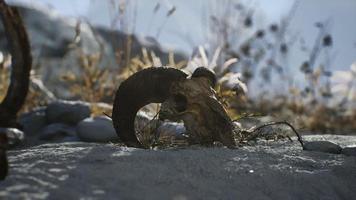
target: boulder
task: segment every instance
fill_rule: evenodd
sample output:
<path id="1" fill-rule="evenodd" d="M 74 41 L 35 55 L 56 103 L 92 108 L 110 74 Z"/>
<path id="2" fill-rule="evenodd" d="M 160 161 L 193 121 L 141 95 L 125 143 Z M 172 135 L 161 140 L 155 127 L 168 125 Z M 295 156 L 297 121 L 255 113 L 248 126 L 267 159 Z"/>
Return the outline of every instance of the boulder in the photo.
<path id="1" fill-rule="evenodd" d="M 43 128 L 47 125 L 46 114 L 46 109 L 45 107 L 35 108 L 34 110 L 27 113 L 23 114 L 19 117 L 19 123 L 22 125 L 24 133 L 27 135 L 33 135 L 38 134 L 41 130 Z"/>
<path id="2" fill-rule="evenodd" d="M 21 131 L 21 130 L 14 128 L 0 128 L 0 134 L 6 134 L 7 136 L 8 141 L 8 145 L 10 148 L 13 147 L 17 146 L 23 143 L 25 138 L 24 132 Z"/>
<path id="3" fill-rule="evenodd" d="M 356 156 L 356 147 L 346 147 L 342 149 L 341 153 L 348 156 Z"/>
<path id="4" fill-rule="evenodd" d="M 47 126 L 40 132 L 39 137 L 40 140 L 57 141 L 59 141 L 68 136 L 72 137 L 77 135 L 76 134 L 75 127 L 70 126 L 65 124 L 58 123 L 54 123 Z"/>
<path id="5" fill-rule="evenodd" d="M 37 3 L 13 2 L 11 4 L 18 9 L 22 17 L 30 39 L 32 53 L 38 57 L 55 58 L 63 58 L 68 51 L 70 45 L 74 40 L 76 33 L 77 20 L 73 18 L 67 18 L 60 15 L 57 11 Z M 100 51 L 100 45 L 96 40 L 93 32 L 87 23 L 82 23 L 81 26 L 79 47 L 83 49 L 85 53 L 95 53 Z M 0 49 L 7 49 L 4 40 L 0 39 Z M 0 33 L 3 33 L 3 28 L 0 28 Z"/>
<path id="6" fill-rule="evenodd" d="M 324 152 L 326 153 L 339 154 L 342 152 L 342 148 L 338 145 L 332 142 L 326 141 L 312 141 L 310 142 L 305 142 L 304 145 L 304 150 L 311 151 Z"/>
<path id="7" fill-rule="evenodd" d="M 70 125 L 75 125 L 81 121 L 82 120 L 89 117 L 91 113 L 89 104 L 81 101 L 56 101 L 51 103 L 47 106 L 46 113 L 47 122 L 50 123 L 62 123 Z"/>
<path id="8" fill-rule="evenodd" d="M 57 97 L 63 99 L 72 99 L 76 96 L 70 92 L 71 85 L 62 79 L 63 75 L 71 73 L 76 77 L 82 75 L 82 67 L 80 66 L 84 56 L 100 55 L 101 59 L 97 62 L 97 66 L 116 71 L 118 64 L 116 58 L 116 53 L 118 49 L 124 48 L 127 42 L 127 38 L 131 36 L 131 53 L 132 57 L 142 54 L 142 48 L 146 48 L 150 54 L 151 50 L 154 54 L 162 59 L 162 63 L 168 63 L 168 50 L 161 47 L 157 41 L 152 41 L 152 39 L 142 38 L 119 31 L 114 31 L 108 28 L 98 27 L 94 27 L 84 20 L 61 16 L 57 11 L 53 9 L 35 2 L 15 1 L 10 1 L 11 5 L 18 8 L 27 30 L 31 44 L 31 50 L 33 55 L 36 59 L 36 72 L 42 75 L 41 78 L 49 90 Z M 8 52 L 6 37 L 0 37 L 0 50 L 4 52 Z M 176 51 L 175 56 L 175 62 L 188 59 L 182 54 Z M 0 36 L 4 36 L 4 29 L 0 24 Z M 78 38 L 76 33 L 80 33 Z"/>
<path id="9" fill-rule="evenodd" d="M 112 124 L 112 120 L 109 118 L 105 116 L 100 116 L 92 118 L 87 118 L 80 122 L 77 126 L 77 134 L 79 138 L 83 141 L 90 142 L 111 142 L 118 141 L 119 139 Z"/>

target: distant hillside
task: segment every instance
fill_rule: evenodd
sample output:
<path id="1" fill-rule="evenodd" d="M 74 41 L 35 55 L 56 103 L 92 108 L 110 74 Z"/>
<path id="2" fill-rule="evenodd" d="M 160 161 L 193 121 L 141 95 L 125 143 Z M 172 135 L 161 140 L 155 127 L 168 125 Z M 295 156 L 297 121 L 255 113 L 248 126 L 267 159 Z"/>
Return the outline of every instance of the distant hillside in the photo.
<path id="1" fill-rule="evenodd" d="M 78 60 L 80 56 L 77 51 L 74 51 L 69 48 L 75 39 L 76 32 L 77 20 L 73 18 L 65 18 L 48 9 L 43 7 L 23 4 L 15 4 L 22 16 L 29 35 L 32 48 L 32 52 L 34 59 L 33 65 L 37 72 L 45 83 L 58 97 L 68 98 L 70 94 L 66 92 L 66 85 L 60 80 L 60 76 L 68 71 L 78 72 L 79 68 Z M 76 45 L 86 54 L 94 54 L 102 51 L 103 55 L 99 66 L 107 68 L 119 68 L 115 58 L 115 50 L 123 48 L 128 35 L 119 31 L 113 31 L 100 27 L 92 27 L 88 24 L 84 22 L 80 24 L 80 40 Z M 151 38 L 138 38 L 133 35 L 132 40 L 131 56 L 133 56 L 141 54 L 142 47 L 152 51 L 161 59 L 163 64 L 167 63 L 168 57 L 168 52 L 162 48 L 158 42 Z M 2 24 L 0 27 L 0 51 L 7 52 L 7 43 Z M 175 55 L 176 62 L 186 58 L 184 55 L 177 53 Z"/>

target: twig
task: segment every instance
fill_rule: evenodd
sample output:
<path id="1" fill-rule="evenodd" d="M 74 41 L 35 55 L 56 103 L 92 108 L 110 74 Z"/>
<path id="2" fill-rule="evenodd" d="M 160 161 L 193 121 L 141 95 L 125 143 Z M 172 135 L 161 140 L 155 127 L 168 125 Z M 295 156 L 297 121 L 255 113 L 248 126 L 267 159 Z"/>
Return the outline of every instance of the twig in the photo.
<path id="1" fill-rule="evenodd" d="M 152 123 L 152 121 L 156 119 L 159 113 L 158 111 L 153 118 L 148 122 L 143 126 L 145 127 L 143 127 L 139 130 L 138 130 L 141 134 L 145 128 L 150 124 Z"/>
<path id="2" fill-rule="evenodd" d="M 157 112 L 149 122 L 148 122 L 140 129 L 137 131 L 141 134 L 143 134 L 144 131 L 148 125 L 152 124 L 153 120 L 157 119 L 157 118 L 159 114 L 159 109 Z M 150 142 L 151 143 L 150 146 L 153 146 L 156 142 L 159 137 L 159 135 L 155 134 L 155 136 L 152 142 L 151 140 Z M 150 134 L 153 132 L 157 132 L 158 127 L 156 123 L 156 127 L 152 130 L 151 129 Z"/>
<path id="3" fill-rule="evenodd" d="M 107 113 L 103 112 L 104 115 L 111 119 L 112 119 L 112 116 L 108 115 Z"/>
<path id="4" fill-rule="evenodd" d="M 262 125 L 251 130 L 245 131 L 251 134 L 253 133 L 255 133 L 246 139 L 248 140 L 252 140 L 258 137 L 259 133 L 256 131 L 258 131 L 265 127 L 270 126 L 281 124 L 285 124 L 285 125 L 289 126 L 296 135 L 298 139 L 299 142 L 303 148 L 304 150 L 304 144 L 301 136 L 300 135 L 293 126 L 289 123 L 285 121 L 281 121 L 277 122 L 270 122 Z"/>

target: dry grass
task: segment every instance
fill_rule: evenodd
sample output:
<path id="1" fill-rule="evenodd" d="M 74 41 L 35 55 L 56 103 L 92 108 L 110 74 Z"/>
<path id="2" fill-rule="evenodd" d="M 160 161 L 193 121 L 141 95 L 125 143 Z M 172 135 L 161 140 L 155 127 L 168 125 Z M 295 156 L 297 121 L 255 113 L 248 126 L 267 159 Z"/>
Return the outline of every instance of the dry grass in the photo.
<path id="1" fill-rule="evenodd" d="M 0 71 L 0 103 L 4 99 L 8 89 L 10 77 L 10 72 L 11 74 L 10 68 L 11 60 L 11 56 L 4 56 L 1 52 Z"/>
<path id="2" fill-rule="evenodd" d="M 91 55 L 84 54 L 78 47 L 74 45 L 74 50 L 79 52 L 79 59 L 80 75 L 70 70 L 62 76 L 62 80 L 70 84 L 70 90 L 77 99 L 90 102 L 105 102 L 111 105 L 118 85 L 129 76 L 138 71 L 150 67 L 169 66 L 192 72 L 195 67 L 204 66 L 216 71 L 219 80 L 216 89 L 218 99 L 222 102 L 231 118 L 235 120 L 245 116 L 256 115 L 270 115 L 290 121 L 300 129 L 326 132 L 335 131 L 356 131 L 356 109 L 339 106 L 330 107 L 324 103 L 333 98 L 330 89 L 330 67 L 320 58 L 320 54 L 327 55 L 331 51 L 332 43 L 332 38 L 327 29 L 327 22 L 318 24 L 319 33 L 313 46 L 309 47 L 310 53 L 306 59 L 300 63 L 300 71 L 304 74 L 306 84 L 299 88 L 287 81 L 292 78 L 294 74 L 288 74 L 289 69 L 297 66 L 288 66 L 286 61 L 291 48 L 293 48 L 293 41 L 297 41 L 298 36 L 288 34 L 289 23 L 297 6 L 293 7 L 289 15 L 279 23 L 270 24 L 263 29 L 254 26 L 254 10 L 239 4 L 208 13 L 209 30 L 207 32 L 210 49 L 199 48 L 198 53 L 189 60 L 176 62 L 173 51 L 168 56 L 168 63 L 162 63 L 161 59 L 152 51 L 143 47 L 140 54 L 132 55 L 132 35 L 128 35 L 127 39 L 122 48 L 116 50 L 116 61 L 120 69 L 114 70 L 99 66 L 103 52 Z M 121 29 L 131 33 L 135 26 L 134 16 L 128 16 L 129 12 L 125 12 L 127 1 L 120 1 L 120 14 L 117 19 L 113 18 L 113 23 L 119 24 Z M 225 80 L 231 80 L 237 86 L 245 83 L 249 88 L 252 81 L 259 81 L 264 86 L 259 88 L 261 96 L 252 99 L 248 92 L 241 89 L 243 87 L 227 87 Z M 36 90 L 30 89 L 23 111 L 27 111 L 37 106 L 45 104 Z M 8 85 L 9 69 L 4 63 L 0 65 L 0 100 L 5 96 Z M 147 145 L 152 144 L 152 134 L 156 129 L 148 126 L 144 130 L 140 130 L 140 139 Z M 267 98 L 263 94 L 269 94 L 276 90 L 271 83 L 276 78 L 284 85 L 285 93 Z M 93 106 L 93 115 L 100 115 L 104 112 L 110 114 L 111 108 L 107 106 Z M 241 81 L 230 75 L 234 71 L 241 72 Z M 167 18 L 174 14 L 175 8 L 167 12 Z M 156 35 L 160 34 L 164 26 L 169 21 L 165 21 Z M 159 2 L 154 10 L 153 16 L 159 8 Z M 170 141 L 170 138 L 161 138 L 161 141 Z M 154 108 L 150 110 L 155 114 Z"/>
<path id="3" fill-rule="evenodd" d="M 84 101 L 93 102 L 111 102 L 113 93 L 117 86 L 112 83 L 116 83 L 117 76 L 114 76 L 110 70 L 100 68 L 98 64 L 100 61 L 100 54 L 88 55 L 81 53 L 79 59 L 80 74 L 75 74 L 74 72 L 68 71 L 61 77 L 62 80 L 70 84 L 70 92 L 76 97 Z"/>

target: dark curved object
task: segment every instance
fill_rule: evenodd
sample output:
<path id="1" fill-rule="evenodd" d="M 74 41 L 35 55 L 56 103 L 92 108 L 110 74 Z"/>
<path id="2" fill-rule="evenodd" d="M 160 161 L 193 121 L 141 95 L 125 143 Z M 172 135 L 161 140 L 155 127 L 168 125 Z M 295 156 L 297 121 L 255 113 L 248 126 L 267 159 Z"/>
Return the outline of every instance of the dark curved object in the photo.
<path id="1" fill-rule="evenodd" d="M 208 78 L 210 81 L 212 87 L 214 88 L 217 82 L 217 79 L 215 73 L 211 70 L 205 67 L 199 67 L 193 72 L 192 77 L 192 78 L 203 77 Z"/>
<path id="2" fill-rule="evenodd" d="M 170 95 L 170 86 L 177 81 L 186 79 L 187 74 L 177 69 L 164 67 L 156 68 L 153 67 L 145 69 L 134 74 L 126 80 L 122 82 L 117 91 L 114 101 L 112 116 L 114 127 L 121 141 L 130 147 L 134 147 L 143 148 L 143 145 L 138 140 L 135 134 L 134 123 L 136 115 L 139 109 L 150 103 L 163 103 Z"/>
<path id="3" fill-rule="evenodd" d="M 32 58 L 30 49 L 30 45 L 27 34 L 20 15 L 16 8 L 9 7 L 4 0 L 0 0 L 0 15 L 2 22 L 4 26 L 5 32 L 8 42 L 9 47 L 12 57 L 12 68 L 11 73 L 10 84 L 6 95 L 4 99 L 0 105 L 0 127 L 12 127 L 19 128 L 19 127 L 16 121 L 18 112 L 21 108 L 25 101 L 26 96 L 28 92 L 29 84 L 29 78 L 31 67 L 32 62 Z"/>
<path id="4" fill-rule="evenodd" d="M 0 180 L 4 180 L 8 174 L 8 162 L 6 152 L 8 141 L 8 139 L 6 133 L 0 133 Z"/>

